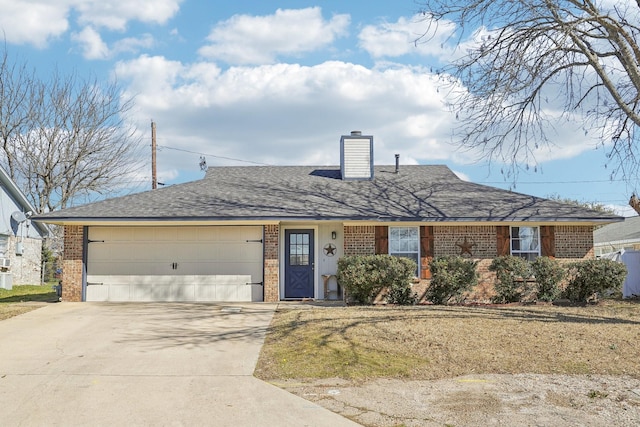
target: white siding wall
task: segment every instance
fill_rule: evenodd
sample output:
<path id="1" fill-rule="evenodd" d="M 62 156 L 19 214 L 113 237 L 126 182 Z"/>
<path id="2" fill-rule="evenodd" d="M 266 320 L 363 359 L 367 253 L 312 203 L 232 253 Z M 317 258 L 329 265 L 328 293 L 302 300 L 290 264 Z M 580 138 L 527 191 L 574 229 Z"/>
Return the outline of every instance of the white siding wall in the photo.
<path id="1" fill-rule="evenodd" d="M 372 163 L 371 154 L 371 139 L 345 139 L 343 141 L 343 179 L 367 179 L 371 178 L 371 167 Z"/>
<path id="2" fill-rule="evenodd" d="M 343 254 L 343 238 L 342 233 L 343 227 L 342 223 L 331 223 L 320 225 L 318 231 L 318 242 L 319 262 L 320 266 L 317 272 L 318 275 L 317 282 L 320 288 L 318 293 L 320 299 L 337 298 L 337 294 L 334 292 L 329 295 L 324 295 L 324 286 L 323 275 L 335 275 L 337 272 L 337 266 L 338 260 Z M 334 255 L 330 256 L 326 254 L 325 246 L 331 244 L 336 247 Z M 335 291 L 337 283 L 335 277 L 329 278 L 329 289 Z M 332 239 L 331 234 L 334 230 L 336 233 L 336 240 Z"/>

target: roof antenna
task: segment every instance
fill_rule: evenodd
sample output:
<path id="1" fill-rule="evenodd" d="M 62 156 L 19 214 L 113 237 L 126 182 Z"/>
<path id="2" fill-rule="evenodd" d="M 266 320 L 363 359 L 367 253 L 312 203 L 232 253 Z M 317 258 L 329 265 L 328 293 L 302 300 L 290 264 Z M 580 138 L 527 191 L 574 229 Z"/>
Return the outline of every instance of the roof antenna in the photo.
<path id="1" fill-rule="evenodd" d="M 395 154 L 395 173 L 398 174 L 399 174 L 399 162 L 400 154 Z"/>

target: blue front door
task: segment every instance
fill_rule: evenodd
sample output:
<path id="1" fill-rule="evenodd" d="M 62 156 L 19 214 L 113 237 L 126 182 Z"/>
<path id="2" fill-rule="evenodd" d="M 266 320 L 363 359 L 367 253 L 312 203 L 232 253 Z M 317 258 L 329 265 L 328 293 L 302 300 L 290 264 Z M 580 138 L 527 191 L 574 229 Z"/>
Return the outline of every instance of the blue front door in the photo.
<path id="1" fill-rule="evenodd" d="M 313 230 L 285 230 L 285 298 L 314 298 L 314 234 Z"/>

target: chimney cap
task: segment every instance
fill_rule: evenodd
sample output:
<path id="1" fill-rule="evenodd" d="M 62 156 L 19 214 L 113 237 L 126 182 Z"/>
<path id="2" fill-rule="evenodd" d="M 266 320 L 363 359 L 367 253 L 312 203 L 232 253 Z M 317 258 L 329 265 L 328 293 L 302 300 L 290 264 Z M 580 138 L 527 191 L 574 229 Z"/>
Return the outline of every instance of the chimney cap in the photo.
<path id="1" fill-rule="evenodd" d="M 362 132 L 357 130 L 354 130 L 350 132 L 351 136 L 361 136 L 362 134 Z"/>

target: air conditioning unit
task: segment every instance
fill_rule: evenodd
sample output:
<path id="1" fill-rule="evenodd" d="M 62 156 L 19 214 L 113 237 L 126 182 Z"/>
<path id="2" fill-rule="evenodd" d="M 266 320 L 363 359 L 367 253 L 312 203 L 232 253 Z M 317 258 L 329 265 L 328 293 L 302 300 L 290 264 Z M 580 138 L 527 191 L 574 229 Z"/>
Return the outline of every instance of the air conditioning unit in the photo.
<path id="1" fill-rule="evenodd" d="M 0 258 L 0 268 L 10 268 L 11 265 L 10 260 L 9 258 Z"/>
<path id="2" fill-rule="evenodd" d="M 3 289 L 8 290 L 12 290 L 12 274 L 7 272 L 1 272 L 0 275 L 0 288 Z"/>

